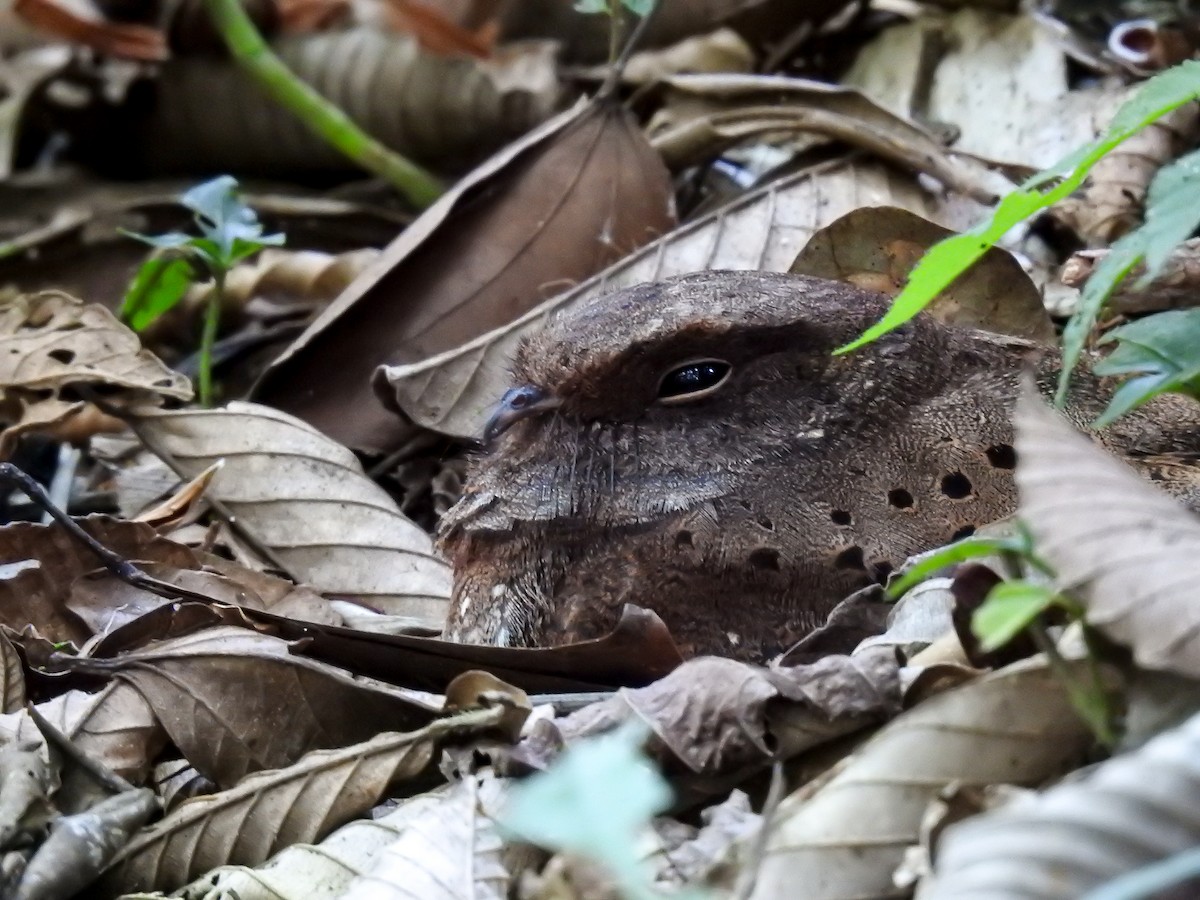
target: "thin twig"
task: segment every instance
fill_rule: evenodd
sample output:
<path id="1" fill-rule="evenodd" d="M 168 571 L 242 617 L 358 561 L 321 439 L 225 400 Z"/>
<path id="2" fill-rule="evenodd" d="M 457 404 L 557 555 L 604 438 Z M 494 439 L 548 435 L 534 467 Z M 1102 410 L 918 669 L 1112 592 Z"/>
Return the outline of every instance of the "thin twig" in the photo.
<path id="1" fill-rule="evenodd" d="M 779 806 L 783 798 L 786 786 L 782 762 L 777 760 L 773 765 L 770 786 L 762 809 L 760 831 L 756 834 L 748 855 L 729 900 L 747 900 L 753 892 L 765 853 L 770 831 Z"/>
<path id="2" fill-rule="evenodd" d="M 619 56 L 611 63 L 607 74 L 596 95 L 596 99 L 604 99 L 614 94 L 619 85 L 621 77 L 633 53 L 662 4 L 662 0 L 656 0 L 645 16 L 641 18 L 630 34 Z M 616 0 L 619 6 L 621 0 Z M 613 28 L 618 28 L 614 23 Z"/>
<path id="3" fill-rule="evenodd" d="M 86 547 L 97 556 L 104 568 L 121 580 L 133 586 L 168 599 L 191 599 L 209 604 L 219 602 L 214 598 L 156 579 L 103 545 L 83 529 L 76 520 L 53 504 L 41 485 L 29 475 L 11 463 L 3 462 L 0 466 L 0 480 L 18 487 L 36 505 L 45 512 L 74 539 Z"/>

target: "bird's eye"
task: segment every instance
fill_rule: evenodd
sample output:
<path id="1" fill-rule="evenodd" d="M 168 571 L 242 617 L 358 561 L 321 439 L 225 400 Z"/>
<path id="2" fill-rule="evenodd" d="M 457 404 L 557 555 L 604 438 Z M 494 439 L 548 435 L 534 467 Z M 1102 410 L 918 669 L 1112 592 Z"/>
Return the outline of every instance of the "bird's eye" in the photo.
<path id="1" fill-rule="evenodd" d="M 662 404 L 676 404 L 690 402 L 711 395 L 721 387 L 729 378 L 732 368 L 729 363 L 716 359 L 701 359 L 682 364 L 668 371 L 660 380 L 657 398 Z"/>

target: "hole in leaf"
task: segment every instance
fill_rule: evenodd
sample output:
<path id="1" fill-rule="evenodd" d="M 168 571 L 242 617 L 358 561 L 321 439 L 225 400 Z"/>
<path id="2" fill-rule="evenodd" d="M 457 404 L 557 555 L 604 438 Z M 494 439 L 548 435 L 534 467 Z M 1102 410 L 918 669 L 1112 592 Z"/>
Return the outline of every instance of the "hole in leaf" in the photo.
<path id="1" fill-rule="evenodd" d="M 835 566 L 840 569 L 865 569 L 864 558 L 864 554 L 862 548 L 858 546 L 852 546 L 838 553 L 835 559 Z"/>
<path id="2" fill-rule="evenodd" d="M 751 566 L 758 569 L 774 571 L 779 571 L 779 551 L 772 548 L 758 548 L 750 553 L 748 557 L 748 561 Z"/>
<path id="3" fill-rule="evenodd" d="M 888 501 L 891 506 L 901 509 L 911 508 L 914 504 L 914 499 L 910 492 L 902 488 L 897 488 L 889 491 L 888 496 Z"/>
<path id="4" fill-rule="evenodd" d="M 970 496 L 972 491 L 972 485 L 969 479 L 961 472 L 951 472 L 943 477 L 941 483 L 941 490 L 943 494 L 952 499 L 963 499 Z"/>
<path id="5" fill-rule="evenodd" d="M 68 349 L 59 348 L 51 351 L 47 354 L 50 358 L 63 364 L 70 364 L 75 358 L 75 352 Z"/>
<path id="6" fill-rule="evenodd" d="M 988 460 L 991 465 L 996 468 L 1010 470 L 1015 468 L 1016 464 L 1016 454 L 1014 449 L 1011 445 L 1005 444 L 998 444 L 987 448 L 985 452 Z"/>

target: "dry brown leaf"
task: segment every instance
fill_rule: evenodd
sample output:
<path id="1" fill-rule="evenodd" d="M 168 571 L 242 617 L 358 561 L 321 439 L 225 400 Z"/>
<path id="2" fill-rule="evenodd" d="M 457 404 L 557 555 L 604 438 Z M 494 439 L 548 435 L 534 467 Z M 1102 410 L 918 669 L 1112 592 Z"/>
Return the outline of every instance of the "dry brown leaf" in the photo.
<path id="1" fill-rule="evenodd" d="M 390 790 L 426 771 L 437 747 L 450 738 L 484 731 L 498 720 L 501 710 L 474 711 L 432 723 L 419 731 L 406 734 L 383 733 L 364 743 L 336 750 L 314 751 L 289 768 L 251 774 L 231 790 L 185 802 L 172 813 L 134 838 L 124 849 L 105 878 L 104 888 L 113 891 L 173 890 L 198 875 L 222 864 L 256 865 L 284 847 L 321 838 L 336 827 L 366 812 Z"/>
<path id="2" fill-rule="evenodd" d="M 951 189 L 990 205 L 1010 187 L 1008 181 L 966 158 L 955 158 L 925 129 L 884 109 L 858 90 L 822 82 L 776 76 L 719 74 L 674 76 L 665 80 L 670 89 L 665 104 L 649 125 L 653 144 L 673 170 L 708 161 L 733 145 L 783 132 L 815 133 L 869 151 L 886 160 L 932 176 Z"/>
<path id="3" fill-rule="evenodd" d="M 190 478 L 222 458 L 226 463 L 213 479 L 208 495 L 231 507 L 241 525 L 275 553 L 295 580 L 309 584 L 326 594 L 349 595 L 392 614 L 404 615 L 440 626 L 448 600 L 450 584 L 449 566 L 434 553 L 429 536 L 401 514 L 388 494 L 365 475 L 353 453 L 297 419 L 265 406 L 235 402 L 224 409 L 178 411 L 138 410 L 138 431 L 152 448 L 164 450 Z"/>
<path id="4" fill-rule="evenodd" d="M 23 50 L 19 50 L 21 42 L 16 40 L 16 52 L 6 53 L 0 52 L 0 182 L 7 181 L 12 174 L 18 147 L 21 125 L 26 119 L 26 107 L 36 98 L 47 83 L 64 71 L 72 63 L 73 53 L 68 46 L 36 46 Z M 9 39 L 20 26 L 15 22 L 7 22 L 4 8 L 0 5 L 0 51 L 10 50 Z"/>
<path id="5" fill-rule="evenodd" d="M 26 687 L 22 662 L 13 642 L 0 630 L 0 713 L 9 713 L 23 708 L 26 702 Z"/>
<path id="6" fill-rule="evenodd" d="M 895 297 L 906 284 L 909 272 L 931 246 L 955 233 L 905 209 L 893 207 L 864 207 L 848 213 L 814 234 L 791 266 L 790 272 L 843 281 Z M 986 330 L 1049 343 L 1055 339 L 1054 327 L 1042 303 L 1040 292 L 1012 255 L 995 246 L 934 300 L 928 309 L 937 318 L 949 324 Z"/>
<path id="7" fill-rule="evenodd" d="M 1132 314 L 1180 308 L 1189 308 L 1200 304 L 1200 239 L 1192 238 L 1176 246 L 1168 257 L 1159 273 L 1147 283 L 1141 283 L 1145 272 L 1144 264 L 1137 264 L 1107 298 L 1105 308 L 1115 313 Z M 1080 251 L 1071 256 L 1062 267 L 1060 275 L 1062 282 L 1071 287 L 1082 288 L 1101 261 L 1110 251 L 1106 249 Z"/>
<path id="8" fill-rule="evenodd" d="M 217 462 L 205 469 L 185 484 L 181 485 L 170 495 L 151 508 L 144 510 L 133 517 L 134 521 L 144 522 L 159 531 L 165 533 L 171 531 L 192 517 L 212 479 L 222 464 Z"/>
<path id="9" fill-rule="evenodd" d="M 1054 219 L 1074 231 L 1090 247 L 1107 246 L 1138 225 L 1143 217 L 1143 203 L 1151 181 L 1158 170 L 1193 145 L 1200 132 L 1200 104 L 1190 103 L 1170 112 L 1134 134 L 1093 166 L 1084 187 L 1074 195 L 1053 206 L 1049 212 Z"/>
<path id="10" fill-rule="evenodd" d="M 268 370 L 256 393 L 257 399 L 298 415 L 348 446 L 387 450 L 401 432 L 399 421 L 375 400 L 370 383 L 377 365 L 413 363 L 458 346 L 518 318 L 555 291 L 584 279 L 673 226 L 673 201 L 668 174 L 626 109 L 605 100 L 567 112 L 474 170 L 391 244 L 376 265 L 361 277 Z M 464 383 L 446 387 L 461 394 Z"/>
<path id="11" fill-rule="evenodd" d="M 142 347 L 136 335 L 118 322 L 109 310 L 97 304 L 88 304 L 60 292 L 49 291 L 31 295 L 20 295 L 0 307 L 0 412 L 8 426 L 0 439 L 0 455 L 7 455 L 17 434 L 60 424 L 84 411 L 85 404 L 73 398 L 62 398 L 59 393 L 76 384 L 120 390 L 105 397 L 115 405 L 157 403 L 163 399 L 186 400 L 193 395 L 187 378 L 169 369 Z"/>
<path id="12" fill-rule="evenodd" d="M 405 900 L 417 897 L 427 900 L 503 900 L 508 897 L 511 878 L 501 857 L 503 846 L 493 815 L 502 802 L 504 785 L 494 778 L 481 779 L 473 775 L 456 782 L 440 794 L 436 803 L 427 804 L 421 813 L 409 818 L 397 840 L 380 849 L 373 859 L 373 865 L 352 882 L 341 896 L 345 900 Z"/>
<path id="13" fill-rule="evenodd" d="M 1195 762 L 1200 756 L 1200 715 L 1180 727 L 1156 738 L 1139 751 L 1114 758 L 1095 767 L 1086 779 L 1075 780 L 1052 788 L 1042 794 L 951 826 L 938 842 L 934 882 L 921 890 L 921 900 L 972 900 L 983 896 L 1036 898 L 1040 900 L 1074 900 L 1122 874 L 1193 849 L 1200 840 L 1200 779 Z M 1172 897 L 1194 896 L 1195 882 L 1191 880 L 1169 892 Z M 1158 890 L 1136 896 L 1167 896 Z"/>
<path id="14" fill-rule="evenodd" d="M 797 884 L 805 885 L 805 900 L 849 900 L 853 898 L 897 896 L 892 876 L 907 846 L 916 843 L 922 814 L 941 788 L 949 784 L 1038 783 L 1071 767 L 1091 744 L 1092 735 L 1072 709 L 1062 682 L 1043 664 L 1013 666 L 932 698 L 891 721 L 820 784 L 806 786 L 783 801 L 776 814 L 752 897 L 761 900 L 790 896 Z"/>
<path id="15" fill-rule="evenodd" d="M 439 710 L 436 704 L 419 703 L 411 693 L 353 677 L 349 673 L 292 653 L 288 642 L 243 628 L 217 627 L 170 640 L 109 660 L 79 662 L 84 671 L 112 672 L 141 692 L 178 749 L 199 772 L 221 787 L 230 787 L 250 772 L 290 765 L 307 752 L 358 743 L 381 731 L 410 731 L 427 724 Z"/>
<path id="16" fill-rule="evenodd" d="M 898 664 L 894 653 L 889 649 L 861 657 L 831 656 L 807 666 L 768 669 L 717 657 L 700 657 L 684 663 L 671 674 L 649 686 L 633 690 L 623 689 L 612 699 L 590 705 L 557 724 L 565 739 L 577 740 L 635 717 L 649 726 L 674 766 L 708 778 L 750 771 L 857 729 L 899 710 Z"/>
<path id="17" fill-rule="evenodd" d="M 537 124 L 552 112 L 558 100 L 558 82 L 543 78 L 554 90 L 536 96 L 528 90 L 529 80 L 503 93 L 494 74 L 473 58 L 440 56 L 424 52 L 413 38 L 367 27 L 283 38 L 272 45 L 285 64 L 387 147 L 444 171 L 461 170 Z M 277 178 L 299 173 L 350 168 L 346 158 L 308 130 L 294 115 L 260 91 L 249 73 L 226 58 L 197 56 L 170 61 L 156 81 L 156 101 L 149 116 L 120 140 L 124 153 L 140 153 L 144 164 L 155 170 L 192 171 L 197 169 L 259 173 Z M 554 59 L 538 50 L 539 63 L 553 72 Z"/>
<path id="18" fill-rule="evenodd" d="M 461 437 L 478 437 L 492 407 L 508 386 L 508 364 L 519 339 L 541 327 L 549 317 L 599 295 L 635 284 L 707 269 L 743 269 L 785 272 L 813 232 L 854 208 L 882 203 L 910 208 L 925 215 L 935 215 L 930 199 L 913 183 L 879 164 L 838 163 L 807 170 L 770 183 L 697 221 L 685 224 L 574 288 L 545 301 L 509 323 L 443 353 L 420 362 L 382 368 L 376 380 L 379 391 L 391 399 L 406 418 L 426 428 Z"/>
<path id="19" fill-rule="evenodd" d="M 65 607 L 71 585 L 81 575 L 97 568 L 99 563 L 95 556 L 56 524 L 11 523 L 0 528 L 0 564 L 6 567 L 9 576 L 0 581 L 0 622 L 18 630 L 31 624 L 40 635 L 56 642 L 68 641 L 80 646 L 89 636 L 89 630 Z M 78 520 L 85 531 L 126 560 L 137 561 L 157 560 L 183 568 L 196 568 L 200 563 L 189 549 L 160 537 L 147 525 L 97 515 Z"/>
<path id="20" fill-rule="evenodd" d="M 735 32 L 727 28 L 722 28 L 707 34 L 690 37 L 668 47 L 634 53 L 621 73 L 621 80 L 623 84 L 645 85 L 654 83 L 674 75 L 727 72 L 749 73 L 754 69 L 755 55 L 750 46 Z M 597 66 L 586 71 L 587 76 L 602 80 L 608 71 L 607 66 Z"/>
<path id="21" fill-rule="evenodd" d="M 1195 600 L 1200 579 L 1200 520 L 1175 500 L 1153 486 L 1053 413 L 1030 388 L 1020 396 L 1015 417 L 1018 464 L 1016 475 L 1020 496 L 1020 514 L 1034 535 L 1039 554 L 1056 570 L 1059 583 L 1084 602 L 1088 622 L 1131 650 L 1138 665 L 1153 669 L 1165 669 L 1194 677 L 1200 676 L 1200 607 Z"/>

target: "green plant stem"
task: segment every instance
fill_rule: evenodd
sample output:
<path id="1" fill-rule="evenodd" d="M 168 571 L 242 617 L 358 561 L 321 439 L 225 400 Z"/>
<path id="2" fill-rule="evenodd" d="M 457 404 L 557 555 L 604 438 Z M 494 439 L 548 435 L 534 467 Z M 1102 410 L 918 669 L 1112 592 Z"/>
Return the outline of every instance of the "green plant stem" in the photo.
<path id="1" fill-rule="evenodd" d="M 1082 683 L 1074 674 L 1041 623 L 1035 622 L 1030 625 L 1028 631 L 1039 651 L 1045 654 L 1051 669 L 1062 683 L 1075 709 L 1087 724 L 1100 744 L 1108 748 L 1115 746 L 1116 738 L 1111 707 L 1100 674 L 1091 656 L 1087 661 L 1089 678 L 1087 683 Z"/>
<path id="2" fill-rule="evenodd" d="M 417 207 L 425 208 L 440 196 L 443 188 L 432 175 L 402 156 L 391 151 L 360 129 L 350 118 L 311 87 L 295 76 L 270 49 L 237 0 L 203 0 L 206 10 L 233 57 L 259 84 L 270 97 L 294 114 L 311 130 L 364 169 L 384 178 Z"/>
<path id="3" fill-rule="evenodd" d="M 214 272 L 214 287 L 207 300 L 201 340 L 198 375 L 200 404 L 207 408 L 213 406 L 213 390 L 212 381 L 213 355 L 223 303 L 225 280 L 225 272 Z"/>

